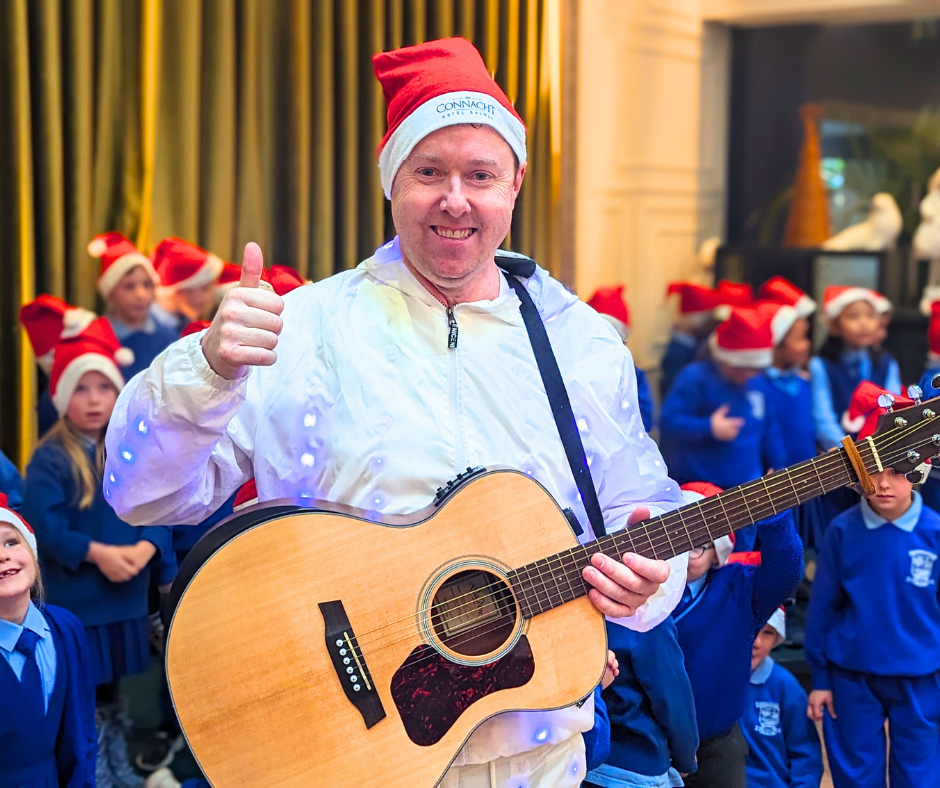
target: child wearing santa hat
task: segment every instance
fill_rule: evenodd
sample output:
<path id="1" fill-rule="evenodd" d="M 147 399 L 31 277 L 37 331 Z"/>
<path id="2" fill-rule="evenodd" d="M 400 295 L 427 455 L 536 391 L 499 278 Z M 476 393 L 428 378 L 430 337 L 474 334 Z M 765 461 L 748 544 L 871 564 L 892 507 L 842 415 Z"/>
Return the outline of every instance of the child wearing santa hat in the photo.
<path id="1" fill-rule="evenodd" d="M 118 340 L 134 353 L 134 362 L 123 369 L 123 374 L 129 379 L 150 365 L 154 358 L 179 337 L 178 331 L 157 321 L 152 313 L 156 289 L 160 282 L 151 260 L 136 249 L 130 240 L 118 232 L 108 232 L 96 236 L 88 245 L 89 255 L 101 260 L 101 273 L 98 280 L 98 291 L 106 306 L 105 313 Z"/>
<path id="2" fill-rule="evenodd" d="M 661 449 L 672 477 L 680 483 L 704 479 L 724 487 L 731 487 L 762 476 L 767 470 L 785 467 L 785 452 L 778 424 L 771 411 L 772 406 L 753 380 L 773 360 L 773 333 L 767 316 L 756 309 L 733 308 L 727 320 L 720 324 L 709 341 L 711 359 L 690 364 L 679 374 L 663 405 L 661 425 Z M 740 550 L 751 550 L 755 531 L 750 528 L 738 534 Z"/>
<path id="3" fill-rule="evenodd" d="M 822 725 L 834 787 L 886 786 L 886 773 L 891 786 L 923 786 L 936 784 L 940 768 L 940 598 L 940 515 L 924 505 L 910 478 L 889 468 L 870 476 L 876 491 L 830 522 L 821 548 L 808 613 L 805 644 L 806 658 L 812 670 L 812 689 L 807 714 Z M 883 410 L 878 399 L 890 392 L 865 382 L 854 391 L 850 411 L 861 416 L 860 439 L 872 435 Z M 908 398 L 890 393 L 898 409 L 914 404 Z"/>
<path id="4" fill-rule="evenodd" d="M 713 289 L 689 282 L 671 282 L 667 288 L 667 296 L 678 295 L 677 315 L 673 325 L 672 333 L 661 363 L 660 395 L 663 400 L 671 388 L 676 376 L 685 366 L 698 358 L 703 350 L 705 341 L 717 324 L 713 311 L 719 304 L 718 295 Z"/>
<path id="5" fill-rule="evenodd" d="M 779 607 L 773 614 L 754 640 L 751 657 L 751 674 L 746 696 L 745 710 L 740 723 L 749 750 L 746 769 L 748 788 L 818 788 L 823 772 L 821 749 L 816 727 L 806 716 L 807 695 L 795 677 L 775 662 L 770 654 L 786 637 L 784 607 Z"/>
<path id="6" fill-rule="evenodd" d="M 8 499 L 0 493 L 0 666 L 0 786 L 67 786 L 75 788 L 95 785 L 96 739 L 94 720 L 95 695 L 88 658 L 88 648 L 82 624 L 70 611 L 43 602 L 43 585 L 38 562 L 36 537 L 30 525 L 9 507 Z"/>
<path id="7" fill-rule="evenodd" d="M 171 583 L 175 572 L 169 529 L 162 527 L 134 528 L 119 520 L 102 493 L 104 435 L 117 395 L 125 383 L 118 365 L 131 362 L 130 350 L 121 347 L 107 319 L 99 318 L 77 336 L 62 341 L 55 349 L 49 391 L 60 418 L 37 447 L 27 469 L 23 513 L 36 531 L 48 600 L 72 611 L 82 623 L 87 638 L 90 667 L 97 692 L 98 759 L 96 769 L 98 786 L 143 785 L 128 763 L 126 737 L 129 723 L 119 703 L 118 682 L 125 675 L 144 671 L 149 664 L 148 591 L 152 558 L 162 586 Z M 105 491 L 120 480 L 104 479 Z"/>
<path id="8" fill-rule="evenodd" d="M 598 289 L 587 303 L 611 324 L 622 342 L 626 345 L 631 329 L 630 313 L 623 294 L 625 287 L 621 284 Z M 640 369 L 634 366 L 637 383 L 637 394 L 640 413 L 644 427 L 648 433 L 654 428 L 654 406 L 646 374 Z"/>
<path id="9" fill-rule="evenodd" d="M 689 788 L 746 788 L 745 768 L 747 745 L 738 722 L 745 710 L 753 643 L 772 613 L 789 597 L 802 575 L 802 548 L 791 513 L 787 511 L 757 523 L 760 549 L 760 561 L 720 564 L 715 545 L 709 544 L 690 552 L 685 593 L 672 615 L 675 623 L 694 697 L 700 743 L 697 754 L 698 770 L 684 780 Z M 721 493 L 714 485 L 699 482 L 682 486 L 684 491 L 706 497 Z M 726 506 L 734 507 L 733 498 Z"/>
<path id="10" fill-rule="evenodd" d="M 157 289 L 157 303 L 154 313 L 157 319 L 178 332 L 189 322 L 206 318 L 212 307 L 215 288 L 225 268 L 225 263 L 218 257 L 189 242 L 171 236 L 161 241 L 152 253 L 153 265 L 160 279 L 160 285 Z"/>

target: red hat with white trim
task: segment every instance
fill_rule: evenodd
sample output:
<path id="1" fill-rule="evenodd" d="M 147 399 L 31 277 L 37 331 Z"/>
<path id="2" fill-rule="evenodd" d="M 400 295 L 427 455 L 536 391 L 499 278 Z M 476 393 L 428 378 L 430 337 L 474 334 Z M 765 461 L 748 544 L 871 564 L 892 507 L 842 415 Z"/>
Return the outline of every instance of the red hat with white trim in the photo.
<path id="1" fill-rule="evenodd" d="M 740 308 L 748 308 L 755 306 L 755 300 L 752 286 L 746 283 L 732 282 L 727 280 L 723 280 L 718 283 L 716 291 L 719 305 L 723 305 Z"/>
<path id="2" fill-rule="evenodd" d="M 265 278 L 273 288 L 274 292 L 279 296 L 283 296 L 301 286 L 308 284 L 294 268 L 284 265 L 273 265 L 266 273 Z"/>
<path id="3" fill-rule="evenodd" d="M 233 288 L 238 285 L 241 275 L 241 266 L 234 263 L 225 262 L 219 278 L 216 283 L 215 290 L 216 298 L 219 300 Z"/>
<path id="4" fill-rule="evenodd" d="M 816 310 L 816 303 L 803 291 L 787 279 L 781 276 L 774 276 L 762 285 L 759 291 L 759 296 L 761 300 L 787 305 L 795 308 L 800 317 L 808 317 Z"/>
<path id="5" fill-rule="evenodd" d="M 195 321 L 191 322 L 181 331 L 180 336 L 181 340 L 183 338 L 202 331 L 206 329 L 211 325 L 211 321 L 202 320 L 204 321 Z"/>
<path id="6" fill-rule="evenodd" d="M 160 291 L 165 294 L 218 282 L 224 268 L 224 262 L 219 258 L 195 245 L 180 239 L 171 237 L 163 240 L 154 250 L 152 257 L 154 265 L 159 275 L 161 284 Z"/>
<path id="7" fill-rule="evenodd" d="M 763 302 L 758 305 L 757 309 L 770 323 L 774 346 L 779 345 L 793 326 L 801 316 L 795 307 L 775 302 Z"/>
<path id="8" fill-rule="evenodd" d="M 931 306 L 930 320 L 928 326 L 929 355 L 934 358 L 940 358 L 940 301 L 935 301 Z"/>
<path id="9" fill-rule="evenodd" d="M 31 550 L 35 557 L 37 554 L 37 544 L 35 535 L 31 526 L 16 512 L 9 505 L 7 495 L 0 492 L 0 523 L 6 523 L 13 526 L 21 535 Z"/>
<path id="10" fill-rule="evenodd" d="M 773 612 L 767 622 L 767 625 L 771 626 L 779 635 L 778 643 L 786 639 L 785 609 L 781 606 Z"/>
<path id="11" fill-rule="evenodd" d="M 71 306 L 61 299 L 51 295 L 42 294 L 33 301 L 20 307 L 19 320 L 26 331 L 40 367 L 47 375 L 51 373 L 55 346 L 64 339 L 75 336 L 82 331 L 98 317 L 93 312 L 79 307 Z"/>
<path id="12" fill-rule="evenodd" d="M 90 256 L 101 259 L 101 271 L 97 284 L 98 291 L 103 299 L 107 299 L 122 277 L 137 266 L 142 266 L 155 285 L 160 285 L 160 280 L 151 260 L 137 249 L 132 242 L 119 232 L 113 231 L 97 235 L 88 245 L 87 250 Z"/>
<path id="13" fill-rule="evenodd" d="M 237 511 L 257 503 L 259 499 L 255 480 L 253 477 L 239 489 L 233 502 L 233 511 Z"/>
<path id="14" fill-rule="evenodd" d="M 678 308 L 681 316 L 698 315 L 710 316 L 712 312 L 719 304 L 717 292 L 711 288 L 688 282 L 673 282 L 668 284 L 666 296 L 675 294 L 679 296 Z"/>
<path id="15" fill-rule="evenodd" d="M 723 492 L 722 488 L 707 482 L 696 481 L 683 484 L 680 488 L 684 501 L 688 504 L 716 495 Z M 712 543 L 715 548 L 720 568 L 728 564 L 728 558 L 732 553 L 735 540 L 733 532 L 715 539 Z"/>
<path id="16" fill-rule="evenodd" d="M 713 359 L 737 368 L 764 368 L 772 365 L 774 341 L 770 321 L 767 316 L 757 309 L 747 308 L 733 308 L 727 319 L 720 323 L 708 340 Z"/>
<path id="17" fill-rule="evenodd" d="M 119 391 L 123 388 L 125 380 L 117 365 L 126 366 L 134 362 L 134 354 L 130 349 L 121 346 L 107 318 L 99 318 L 90 324 L 81 334 L 63 341 L 56 346 L 49 387 L 52 401 L 60 416 L 66 413 L 70 399 L 82 376 L 88 371 L 97 371 L 109 379 Z"/>
<path id="18" fill-rule="evenodd" d="M 860 301 L 867 301 L 878 314 L 884 314 L 891 311 L 892 307 L 891 302 L 878 292 L 865 287 L 851 286 L 830 286 L 825 289 L 823 309 L 826 317 L 831 320 L 837 319 L 843 310 L 851 304 Z"/>
<path id="19" fill-rule="evenodd" d="M 841 426 L 848 433 L 858 433 L 858 440 L 862 440 L 874 434 L 879 418 L 888 411 L 879 405 L 878 398 L 885 394 L 892 399 L 892 407 L 903 408 L 914 404 L 913 400 L 901 394 L 889 392 L 885 389 L 869 381 L 862 381 L 853 392 L 848 409 L 843 414 L 841 420 Z"/>
<path id="20" fill-rule="evenodd" d="M 628 308 L 623 293 L 626 286 L 619 284 L 612 286 L 599 288 L 587 303 L 613 326 L 624 342 L 630 334 L 631 322 Z"/>
<path id="21" fill-rule="evenodd" d="M 434 131 L 456 124 L 480 124 L 492 127 L 506 140 L 521 166 L 527 161 L 525 125 L 507 96 L 490 75 L 479 52 L 468 40 L 457 37 L 437 40 L 374 55 L 372 59 L 375 74 L 382 87 L 388 109 L 387 116 L 388 129 L 378 149 L 381 180 L 386 197 L 390 198 L 396 172 L 419 142 Z"/>

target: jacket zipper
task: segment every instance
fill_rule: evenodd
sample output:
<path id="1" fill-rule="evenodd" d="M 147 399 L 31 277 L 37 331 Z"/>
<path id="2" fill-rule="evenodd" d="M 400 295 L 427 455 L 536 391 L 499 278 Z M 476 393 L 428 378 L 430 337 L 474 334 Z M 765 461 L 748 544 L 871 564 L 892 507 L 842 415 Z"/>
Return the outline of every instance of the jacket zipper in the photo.
<path id="1" fill-rule="evenodd" d="M 448 326 L 448 341 L 450 372 L 450 395 L 455 446 L 455 473 L 463 470 L 466 464 L 465 459 L 466 453 L 460 414 L 459 379 L 458 346 L 458 325 L 453 307 L 446 307 Z"/>
<path id="2" fill-rule="evenodd" d="M 454 351 L 457 347 L 458 339 L 458 326 L 453 307 L 447 307 L 448 329 L 448 348 Z"/>

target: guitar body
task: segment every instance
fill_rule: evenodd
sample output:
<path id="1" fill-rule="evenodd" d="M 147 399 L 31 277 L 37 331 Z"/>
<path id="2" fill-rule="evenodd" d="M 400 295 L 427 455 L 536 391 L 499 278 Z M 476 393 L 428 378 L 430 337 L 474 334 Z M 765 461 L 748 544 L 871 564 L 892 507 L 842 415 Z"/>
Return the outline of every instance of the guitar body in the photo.
<path id="1" fill-rule="evenodd" d="M 173 700 L 186 737 L 202 769 L 214 786 L 310 786 L 422 788 L 435 786 L 474 729 L 491 716 L 507 710 L 543 710 L 568 706 L 587 696 L 599 682 L 607 660 L 604 620 L 585 596 L 526 620 L 505 575 L 511 570 L 578 544 L 564 515 L 546 491 L 526 474 L 495 469 L 464 482 L 443 503 L 415 517 L 377 517 L 352 509 L 297 510 L 252 526 L 241 515 L 211 531 L 183 565 L 169 634 L 166 659 Z M 433 603 L 442 614 L 425 613 Z"/>

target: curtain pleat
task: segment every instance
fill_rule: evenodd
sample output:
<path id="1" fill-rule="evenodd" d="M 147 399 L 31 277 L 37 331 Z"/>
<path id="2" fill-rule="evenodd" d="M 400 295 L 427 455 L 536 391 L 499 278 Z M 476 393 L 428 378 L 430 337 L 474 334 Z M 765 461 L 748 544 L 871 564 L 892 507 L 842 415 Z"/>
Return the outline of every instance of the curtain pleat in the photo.
<path id="1" fill-rule="evenodd" d="M 239 261 L 246 241 L 261 243 L 268 264 L 289 264 L 314 281 L 357 264 L 394 233 L 388 204 L 383 195 L 374 151 L 385 130 L 385 105 L 371 66 L 372 53 L 459 34 L 474 41 L 490 71 L 515 104 L 528 129 L 529 169 L 507 243 L 557 271 L 558 125 L 551 122 L 560 97 L 547 43 L 558 29 L 549 27 L 545 8 L 559 9 L 561 0 L 99 0 L 8 0 L 0 5 L 0 98 L 10 110 L 0 120 L 0 185 L 9 199 L 0 221 L 4 283 L 0 298 L 0 367 L 17 372 L 0 380 L 0 409 L 20 416 L 0 423 L 0 446 L 22 463 L 33 446 L 36 367 L 15 319 L 20 305 L 39 292 L 50 292 L 85 307 L 102 309 L 95 290 L 99 263 L 87 254 L 87 243 L 97 232 L 120 229 L 148 253 L 161 238 L 174 234 L 197 243 L 225 259 Z"/>

